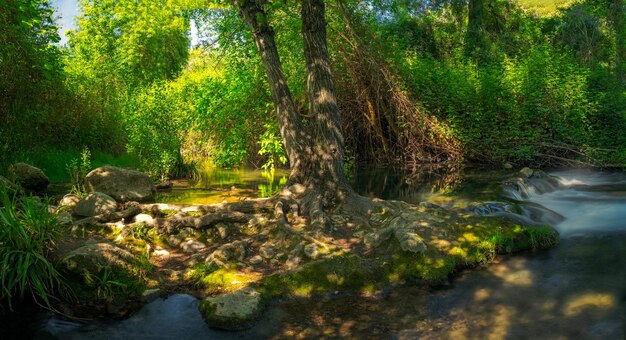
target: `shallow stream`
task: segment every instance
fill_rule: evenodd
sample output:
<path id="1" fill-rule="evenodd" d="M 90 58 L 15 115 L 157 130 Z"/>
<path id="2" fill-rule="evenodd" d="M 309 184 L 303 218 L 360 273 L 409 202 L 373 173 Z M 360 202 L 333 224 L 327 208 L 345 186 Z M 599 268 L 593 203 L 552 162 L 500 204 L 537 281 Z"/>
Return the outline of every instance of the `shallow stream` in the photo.
<path id="1" fill-rule="evenodd" d="M 558 186 L 548 185 L 542 182 L 527 183 L 502 190 L 501 182 L 512 174 L 475 172 L 445 174 L 426 172 L 411 176 L 398 171 L 372 170 L 350 177 L 355 189 L 365 195 L 416 202 L 427 200 L 451 208 L 474 207 L 475 213 L 503 215 L 537 224 L 551 222 L 561 235 L 561 243 L 553 249 L 508 257 L 484 268 L 464 272 L 449 285 L 429 291 L 414 287 L 400 287 L 383 298 L 342 297 L 274 303 L 254 328 L 243 332 L 221 332 L 207 328 L 197 309 L 197 299 L 186 295 L 175 295 L 149 303 L 128 319 L 83 325 L 52 318 L 41 321 L 39 339 L 51 336 L 63 339 L 188 339 L 211 338 L 217 339 L 300 338 L 362 338 L 439 339 L 445 338 L 502 339 L 546 338 L 591 339 L 622 339 L 626 337 L 626 174 L 622 172 L 565 171 L 550 173 L 558 177 Z M 279 188 L 284 174 L 271 176 L 243 172 L 219 183 L 206 181 L 184 188 L 176 188 L 162 199 L 175 203 L 213 203 L 235 199 L 242 196 L 256 197 Z"/>

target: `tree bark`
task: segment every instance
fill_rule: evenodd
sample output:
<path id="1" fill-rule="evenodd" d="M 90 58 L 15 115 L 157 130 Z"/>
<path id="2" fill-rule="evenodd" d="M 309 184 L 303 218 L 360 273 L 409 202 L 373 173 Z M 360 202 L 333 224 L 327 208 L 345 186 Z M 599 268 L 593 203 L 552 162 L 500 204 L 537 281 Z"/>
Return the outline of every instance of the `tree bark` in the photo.
<path id="1" fill-rule="evenodd" d="M 292 170 L 299 169 L 301 162 L 301 158 L 304 153 L 304 138 L 301 134 L 303 130 L 300 117 L 292 98 L 284 73 L 274 37 L 274 32 L 268 21 L 267 14 L 263 7 L 265 0 L 233 0 L 233 4 L 238 8 L 240 14 L 251 29 L 253 39 L 259 52 L 266 71 L 269 85 L 276 111 L 279 127 L 288 159 Z"/>
<path id="2" fill-rule="evenodd" d="M 305 175 L 310 178 L 315 176 L 322 183 L 325 190 L 339 188 L 347 186 L 343 170 L 344 141 L 341 129 L 341 122 L 331 70 L 330 59 L 327 47 L 326 32 L 325 9 L 323 0 L 303 0 L 301 12 L 302 18 L 302 33 L 304 44 L 304 51 L 307 74 L 307 85 L 310 119 L 310 131 L 312 135 L 312 157 L 309 167 L 313 172 Z"/>
<path id="3" fill-rule="evenodd" d="M 329 225 L 330 220 L 326 212 L 345 198 L 347 194 L 353 193 L 344 176 L 343 168 L 344 141 L 341 131 L 340 118 L 331 71 L 329 54 L 327 49 L 325 11 L 323 0 L 302 0 L 302 30 L 307 76 L 307 86 L 309 105 L 309 117 L 306 127 L 296 109 L 285 78 L 274 37 L 274 33 L 264 8 L 267 0 L 233 0 L 241 15 L 252 31 L 252 35 L 266 70 L 270 88 L 277 113 L 278 121 L 286 152 L 289 159 L 291 171 L 287 186 L 298 184 L 305 190 L 295 190 L 294 194 L 300 199 L 304 214 L 310 216 L 312 224 Z"/>

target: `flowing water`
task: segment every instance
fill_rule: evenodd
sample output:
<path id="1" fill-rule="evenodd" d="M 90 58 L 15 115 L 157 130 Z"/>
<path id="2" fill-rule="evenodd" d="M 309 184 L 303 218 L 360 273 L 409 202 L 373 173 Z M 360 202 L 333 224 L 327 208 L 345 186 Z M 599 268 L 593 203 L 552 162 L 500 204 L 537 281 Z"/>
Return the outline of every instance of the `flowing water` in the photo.
<path id="1" fill-rule="evenodd" d="M 364 195 L 415 202 L 426 200 L 452 208 L 464 208 L 482 215 L 499 215 L 535 224 L 551 223 L 561 234 L 561 243 L 553 249 L 510 257 L 481 269 L 464 272 L 447 287 L 425 292 L 423 288 L 409 287 L 398 288 L 383 298 L 342 297 L 274 303 L 253 329 L 242 332 L 222 332 L 208 329 L 197 311 L 197 299 L 184 295 L 176 295 L 154 301 L 126 320 L 83 325 L 52 318 L 41 324 L 40 337 L 51 336 L 64 339 L 183 339 L 212 338 L 216 339 L 301 338 L 360 338 L 440 339 L 445 338 L 506 339 L 622 339 L 626 337 L 626 174 L 583 171 L 553 172 L 558 181 L 546 179 L 511 182 L 502 189 L 501 182 L 510 175 L 499 173 L 469 172 L 462 175 L 427 173 L 409 176 L 405 173 L 382 171 L 362 172 L 351 178 L 354 187 Z M 227 190 L 248 190 L 250 196 L 258 196 L 262 185 L 279 186 L 280 178 L 275 177 L 264 182 L 224 184 Z M 181 189 L 182 197 L 189 192 L 199 192 L 194 199 L 201 200 L 212 194 L 207 185 L 197 191 Z M 181 200 L 175 192 L 169 196 L 172 201 Z"/>

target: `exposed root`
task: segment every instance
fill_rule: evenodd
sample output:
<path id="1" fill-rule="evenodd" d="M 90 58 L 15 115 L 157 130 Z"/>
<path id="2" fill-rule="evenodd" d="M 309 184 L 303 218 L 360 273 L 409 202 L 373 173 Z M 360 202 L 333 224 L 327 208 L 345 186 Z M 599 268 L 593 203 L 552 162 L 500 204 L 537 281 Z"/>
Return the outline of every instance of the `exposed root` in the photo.
<path id="1" fill-rule="evenodd" d="M 296 230 L 291 226 L 287 219 L 286 214 L 284 209 L 284 205 L 283 201 L 278 201 L 275 206 L 275 212 L 279 228 L 289 234 L 294 235 L 308 241 L 316 244 L 327 249 L 329 248 L 329 244 L 328 244 L 306 234 Z"/>
<path id="2" fill-rule="evenodd" d="M 251 215 L 235 211 L 231 212 L 209 213 L 199 217 L 193 216 L 177 217 L 176 215 L 168 218 L 159 218 L 155 220 L 154 225 L 161 231 L 169 233 L 178 228 L 183 228 L 188 227 L 198 229 L 211 227 L 219 223 L 246 223 L 254 217 Z"/>
<path id="3" fill-rule="evenodd" d="M 135 216 L 141 213 L 142 209 L 138 206 L 134 205 L 124 210 L 113 213 L 107 214 L 103 214 L 78 220 L 73 224 L 80 225 L 93 224 L 104 223 L 123 219 L 127 219 Z"/>

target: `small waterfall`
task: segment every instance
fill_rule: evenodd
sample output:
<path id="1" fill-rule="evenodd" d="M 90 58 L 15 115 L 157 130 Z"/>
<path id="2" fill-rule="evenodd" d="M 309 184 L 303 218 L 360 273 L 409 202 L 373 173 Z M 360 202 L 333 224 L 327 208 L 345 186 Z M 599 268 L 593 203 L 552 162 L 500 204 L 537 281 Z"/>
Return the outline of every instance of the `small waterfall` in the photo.
<path id="1" fill-rule="evenodd" d="M 622 231 L 626 230 L 626 172 L 593 172 L 580 170 L 576 171 L 555 172 L 549 175 L 539 171 L 533 172 L 531 176 L 515 178 L 502 182 L 503 196 L 515 202 L 516 211 L 490 211 L 485 215 L 505 216 L 518 222 L 533 225 L 547 224 L 553 226 L 563 236 L 572 236 L 593 233 Z M 479 210 L 474 213 L 484 214 L 485 209 Z"/>

